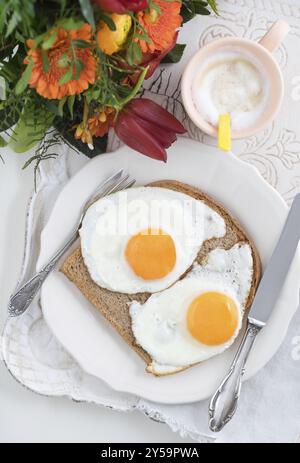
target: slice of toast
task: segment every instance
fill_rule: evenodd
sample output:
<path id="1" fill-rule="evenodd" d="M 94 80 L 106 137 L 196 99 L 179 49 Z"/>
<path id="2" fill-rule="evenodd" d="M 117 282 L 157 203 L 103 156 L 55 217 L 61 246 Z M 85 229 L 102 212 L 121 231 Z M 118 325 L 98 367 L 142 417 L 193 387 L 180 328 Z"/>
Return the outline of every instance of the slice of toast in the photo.
<path id="1" fill-rule="evenodd" d="M 136 343 L 131 326 L 131 319 L 129 311 L 129 303 L 134 300 L 143 303 L 150 297 L 150 293 L 125 294 L 111 291 L 100 287 L 92 280 L 86 267 L 81 253 L 81 249 L 77 248 L 64 262 L 61 269 L 68 279 L 74 283 L 88 300 L 97 308 L 123 338 L 141 357 L 147 364 L 147 371 L 157 376 L 163 376 L 163 372 L 156 370 L 155 365 L 148 353 Z M 250 308 L 252 302 L 258 285 L 261 273 L 261 266 L 259 257 L 254 245 L 243 229 L 235 219 L 216 201 L 195 187 L 172 180 L 165 180 L 152 183 L 149 186 L 165 188 L 184 193 L 196 199 L 204 201 L 208 206 L 220 214 L 223 218 L 226 224 L 226 235 L 221 238 L 213 238 L 204 242 L 195 261 L 201 264 L 205 259 L 209 252 L 217 248 L 229 249 L 236 244 L 241 242 L 248 243 L 252 249 L 253 267 L 252 283 L 245 306 L 246 310 Z M 173 373 L 186 369 L 186 367 L 174 369 Z"/>

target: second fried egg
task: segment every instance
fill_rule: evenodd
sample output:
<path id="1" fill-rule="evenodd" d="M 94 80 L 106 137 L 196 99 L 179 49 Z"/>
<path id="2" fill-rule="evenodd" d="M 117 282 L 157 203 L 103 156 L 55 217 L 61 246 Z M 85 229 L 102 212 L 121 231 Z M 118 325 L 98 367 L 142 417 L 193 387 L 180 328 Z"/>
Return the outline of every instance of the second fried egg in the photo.
<path id="1" fill-rule="evenodd" d="M 149 354 L 155 364 L 155 371 L 171 372 L 178 368 L 183 368 L 207 359 L 224 351 L 232 344 L 240 331 L 246 302 L 251 286 L 253 270 L 251 247 L 245 243 L 236 245 L 229 250 L 216 249 L 209 254 L 207 263 L 203 266 L 195 265 L 193 270 L 187 276 L 164 291 L 153 295 L 142 305 L 137 302 L 132 303 L 130 309 L 133 333 L 137 343 Z"/>

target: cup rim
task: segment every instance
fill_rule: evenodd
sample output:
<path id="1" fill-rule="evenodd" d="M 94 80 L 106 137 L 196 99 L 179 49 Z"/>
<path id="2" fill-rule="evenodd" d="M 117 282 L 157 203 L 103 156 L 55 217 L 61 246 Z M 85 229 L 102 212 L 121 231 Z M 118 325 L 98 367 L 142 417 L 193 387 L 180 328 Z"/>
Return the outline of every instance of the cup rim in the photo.
<path id="1" fill-rule="evenodd" d="M 277 62 L 269 51 L 258 42 L 249 39 L 234 37 L 227 37 L 214 40 L 200 48 L 189 60 L 183 73 L 181 83 L 181 92 L 183 104 L 186 111 L 193 123 L 208 135 L 217 138 L 218 134 L 218 129 L 210 123 L 205 120 L 197 110 L 193 102 L 191 94 L 191 83 L 193 76 L 193 70 L 195 66 L 200 60 L 202 55 L 207 53 L 210 49 L 215 50 L 225 47 L 231 44 L 243 46 L 244 45 L 250 46 L 254 51 L 254 56 L 263 55 L 269 62 L 273 69 L 271 86 L 277 89 L 273 93 L 272 98 L 277 97 L 275 102 L 273 111 L 259 123 L 255 123 L 247 128 L 237 131 L 232 131 L 232 139 L 239 139 L 246 138 L 253 135 L 262 130 L 274 120 L 278 113 L 281 106 L 284 94 L 284 84 L 282 72 Z"/>

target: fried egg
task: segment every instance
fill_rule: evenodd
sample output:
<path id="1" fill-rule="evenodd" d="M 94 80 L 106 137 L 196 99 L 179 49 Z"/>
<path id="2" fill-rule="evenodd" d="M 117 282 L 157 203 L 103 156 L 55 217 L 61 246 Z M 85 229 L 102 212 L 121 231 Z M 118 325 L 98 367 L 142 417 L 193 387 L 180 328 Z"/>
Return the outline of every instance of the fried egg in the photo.
<path id="1" fill-rule="evenodd" d="M 196 264 L 188 275 L 164 291 L 151 295 L 143 305 L 135 301 L 130 306 L 133 333 L 137 343 L 149 354 L 153 361 L 152 369 L 161 374 L 170 373 L 210 358 L 224 351 L 230 347 L 236 338 L 241 328 L 245 306 L 251 286 L 253 270 L 253 264 L 251 248 L 247 243 L 234 245 L 230 250 L 216 249 L 210 252 L 205 265 Z"/>
<path id="2" fill-rule="evenodd" d="M 91 206 L 87 212 L 80 231 L 82 256 L 92 278 L 101 287 L 114 291 L 131 294 L 146 292 L 154 293 L 167 288 L 177 281 L 188 269 L 193 263 L 204 241 L 211 238 L 224 236 L 226 232 L 225 222 L 221 216 L 203 202 L 179 192 L 159 187 L 138 187 L 111 195 L 98 201 Z"/>

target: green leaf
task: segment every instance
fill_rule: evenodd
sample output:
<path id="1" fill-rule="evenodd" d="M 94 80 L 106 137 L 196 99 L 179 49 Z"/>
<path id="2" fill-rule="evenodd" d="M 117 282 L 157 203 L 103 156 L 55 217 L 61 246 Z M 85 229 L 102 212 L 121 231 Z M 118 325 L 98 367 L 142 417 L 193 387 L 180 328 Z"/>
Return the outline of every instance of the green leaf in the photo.
<path id="1" fill-rule="evenodd" d="M 79 2 L 81 9 L 83 15 L 90 25 L 95 29 L 95 21 L 93 9 L 89 0 L 79 0 Z"/>
<path id="2" fill-rule="evenodd" d="M 73 40 L 72 43 L 75 47 L 80 48 L 90 48 L 91 46 L 92 45 L 88 42 L 83 40 L 79 40 L 79 39 L 77 40 Z"/>
<path id="3" fill-rule="evenodd" d="M 140 46 L 139 43 L 135 42 L 131 42 L 131 43 L 127 50 L 127 59 L 129 64 L 132 65 L 140 63 L 142 59 L 142 51 Z"/>
<path id="4" fill-rule="evenodd" d="M 155 10 L 157 13 L 161 13 L 161 9 L 158 4 L 154 1 L 152 0 L 148 0 L 148 5 L 150 10 Z M 169 2 L 174 1 L 174 0 L 166 0 L 164 1 Z"/>
<path id="5" fill-rule="evenodd" d="M 60 15 L 63 16 L 66 8 L 67 2 L 67 0 L 60 0 L 61 6 L 60 11 Z"/>
<path id="6" fill-rule="evenodd" d="M 25 37 L 17 30 L 15 33 L 15 37 L 17 41 L 18 40 L 20 42 L 25 43 L 26 41 Z"/>
<path id="7" fill-rule="evenodd" d="M 6 31 L 6 37 L 10 36 L 14 30 L 17 26 L 21 18 L 17 11 L 14 11 L 14 12 L 11 17 L 8 23 Z"/>
<path id="8" fill-rule="evenodd" d="M 5 80 L 7 84 L 11 84 L 15 85 L 18 80 L 18 78 L 23 70 L 24 69 L 23 65 L 24 64 L 19 62 L 19 60 L 18 53 L 16 53 L 14 57 L 7 61 L 1 64 L 0 70 L 0 74 Z"/>
<path id="9" fill-rule="evenodd" d="M 216 0 L 205 0 L 207 1 L 199 0 L 183 0 L 182 2 L 181 15 L 183 18 L 183 22 L 188 22 L 198 14 L 201 15 L 209 15 L 212 13 L 209 9 L 209 7 L 218 15 L 217 4 Z"/>
<path id="10" fill-rule="evenodd" d="M 211 8 L 215 14 L 219 15 L 218 7 L 217 5 L 217 1 L 215 0 L 207 0 L 208 3 Z"/>
<path id="11" fill-rule="evenodd" d="M 44 50 L 42 50 L 42 55 L 43 67 L 43 71 L 47 73 L 49 70 L 49 61 L 47 52 Z"/>
<path id="12" fill-rule="evenodd" d="M 207 1 L 199 0 L 193 0 L 191 1 L 195 4 L 198 3 L 196 4 L 200 5 L 204 7 L 207 7 L 208 6 L 208 2 Z"/>
<path id="13" fill-rule="evenodd" d="M 80 29 L 83 25 L 84 23 L 83 21 L 79 21 L 73 18 L 68 18 L 66 19 L 62 19 L 57 22 L 57 26 L 62 27 L 67 30 L 76 30 Z"/>
<path id="14" fill-rule="evenodd" d="M 44 103 L 48 110 L 55 116 L 59 116 L 58 104 L 56 103 L 60 100 L 55 100 L 45 99 Z"/>
<path id="15" fill-rule="evenodd" d="M 75 74 L 73 78 L 74 80 L 78 80 L 81 72 L 84 68 L 84 64 L 81 60 L 77 59 L 76 58 L 75 65 Z"/>
<path id="16" fill-rule="evenodd" d="M 172 50 L 166 55 L 162 61 L 162 62 L 167 63 L 176 63 L 180 61 L 184 52 L 185 48 L 186 48 L 186 44 L 176 44 Z"/>
<path id="17" fill-rule="evenodd" d="M 92 87 L 89 88 L 91 89 L 89 89 L 85 92 L 85 96 L 88 104 L 89 104 L 93 101 L 92 100 L 98 101 L 100 96 L 100 89 L 96 89 Z"/>
<path id="18" fill-rule="evenodd" d="M 44 136 L 47 130 L 51 127 L 54 117 L 52 113 L 46 112 L 44 108 L 40 108 L 40 114 L 37 114 L 37 108 L 33 108 L 32 103 L 28 103 L 25 106 L 18 123 L 14 130 L 9 145 L 16 153 L 23 153 L 34 147 Z"/>
<path id="19" fill-rule="evenodd" d="M 72 79 L 73 75 L 73 68 L 71 65 L 68 70 L 60 79 L 58 83 L 59 85 L 63 85 L 67 83 Z"/>
<path id="20" fill-rule="evenodd" d="M 134 41 L 132 45 L 133 49 L 134 61 L 136 63 L 140 63 L 142 59 L 142 51 L 140 46 L 139 43 L 135 42 Z"/>
<path id="21" fill-rule="evenodd" d="M 54 32 L 42 43 L 42 48 L 43 50 L 47 50 L 51 48 L 51 47 L 55 42 L 57 38 L 57 34 L 58 33 Z"/>
<path id="22" fill-rule="evenodd" d="M 194 0 L 194 6 L 195 14 L 204 15 L 210 15 L 211 13 L 210 11 L 199 2 L 195 2 Z"/>
<path id="23" fill-rule="evenodd" d="M 58 115 L 61 117 L 63 117 L 63 112 L 64 106 L 67 100 L 67 97 L 65 97 L 59 100 L 58 109 Z"/>
<path id="24" fill-rule="evenodd" d="M 31 58 L 26 68 L 16 85 L 15 90 L 16 95 L 20 95 L 25 89 L 27 86 L 31 76 L 33 67 L 33 61 Z"/>
<path id="25" fill-rule="evenodd" d="M 68 107 L 70 114 L 72 120 L 74 117 L 74 109 L 75 95 L 72 95 L 68 97 L 68 102 L 67 100 Z"/>
<path id="26" fill-rule="evenodd" d="M 41 34 L 37 36 L 33 39 L 34 45 L 35 49 L 36 48 L 41 44 L 45 37 L 45 34 Z"/>
<path id="27" fill-rule="evenodd" d="M 140 33 L 136 33 L 132 35 L 132 39 L 135 39 L 142 40 L 148 43 L 153 43 L 151 39 L 149 38 L 148 34 L 142 31 Z"/>
<path id="28" fill-rule="evenodd" d="M 193 3 L 194 2 L 183 2 L 180 13 L 183 19 L 184 24 L 194 18 L 195 14 Z"/>
<path id="29" fill-rule="evenodd" d="M 7 130 L 17 123 L 20 117 L 23 107 L 23 99 L 21 98 L 16 99 L 14 93 L 11 98 L 9 95 L 8 99 L 0 103 L 0 132 L 3 132 Z"/>
<path id="30" fill-rule="evenodd" d="M 116 26 L 114 22 L 109 15 L 105 14 L 106 13 L 101 12 L 100 17 L 103 21 L 108 26 L 111 31 L 116 31 Z"/>

